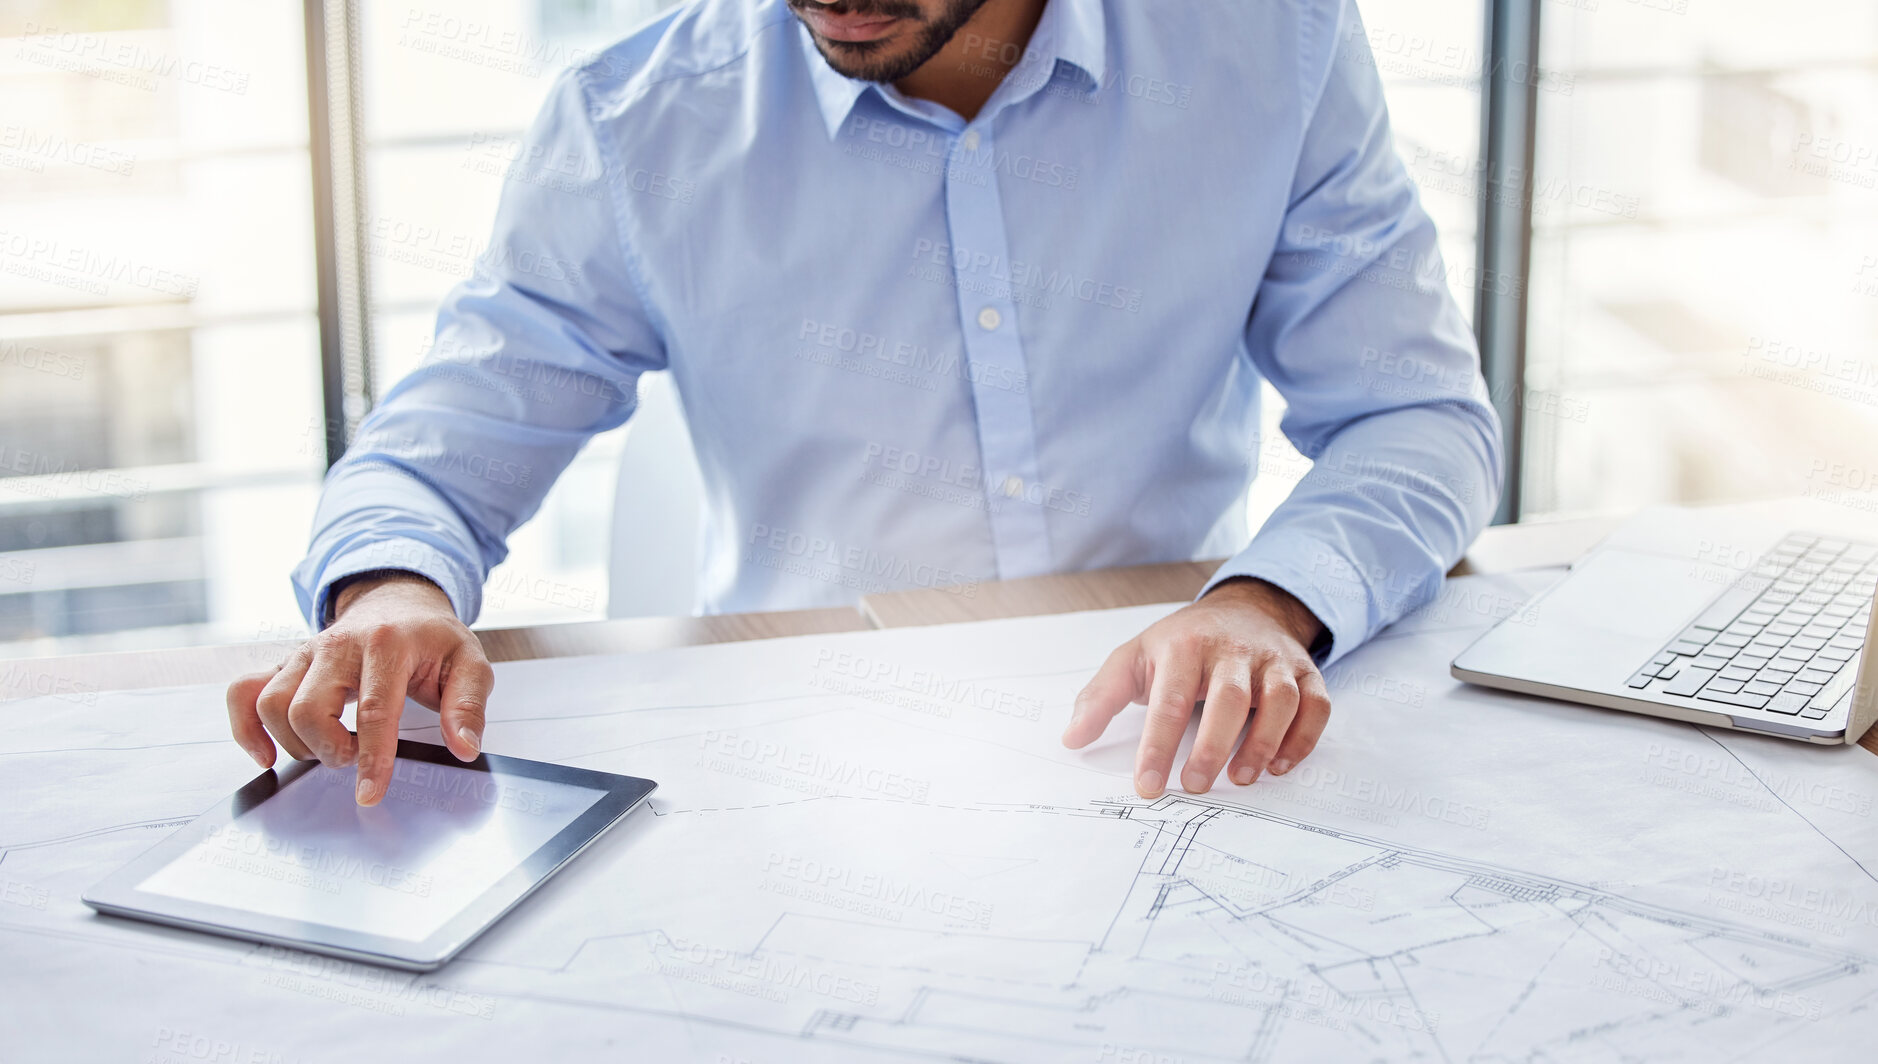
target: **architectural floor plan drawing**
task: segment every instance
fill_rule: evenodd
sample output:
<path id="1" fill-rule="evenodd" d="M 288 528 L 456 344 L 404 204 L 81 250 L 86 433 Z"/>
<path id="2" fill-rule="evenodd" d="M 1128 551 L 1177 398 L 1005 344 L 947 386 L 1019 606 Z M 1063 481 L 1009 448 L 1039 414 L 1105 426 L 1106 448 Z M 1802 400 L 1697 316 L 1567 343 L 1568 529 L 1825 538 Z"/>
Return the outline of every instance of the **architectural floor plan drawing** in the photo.
<path id="1" fill-rule="evenodd" d="M 1828 1012 L 1866 1011 L 1878 972 L 1860 955 L 1805 948 L 1787 938 L 1674 911 L 1648 908 L 1575 885 L 1427 853 L 1409 852 L 1280 817 L 1171 796 L 1151 804 L 1107 802 L 1100 813 L 1142 827 L 1141 864 L 1105 935 L 1091 944 L 1040 944 L 1039 955 L 1055 961 L 1043 985 L 986 995 L 971 971 L 935 972 L 890 1019 L 830 1008 L 809 1029 L 814 1036 L 911 1049 L 959 1037 L 973 1054 L 1009 1052 L 1009 1041 L 1088 1045 L 1095 1034 L 1120 1058 L 1265 1061 L 1318 1059 L 1469 1060 L 1719 1059 L 1776 1046 Z M 871 930 L 861 921 L 787 918 L 757 950 L 852 963 L 865 959 Z"/>
<path id="2" fill-rule="evenodd" d="M 0 1059 L 345 1061 L 403 1051 L 422 1058 L 748 1062 L 919 1060 L 1165 1064 L 1313 1061 L 1864 1061 L 1878 1012 L 1878 760 L 1864 750 L 1817 748 L 1465 689 L 1444 676 L 1453 651 L 1532 588 L 1477 578 L 1453 582 L 1437 603 L 1332 669 L 1333 726 L 1316 753 L 1288 777 L 1144 801 L 1129 790 L 1137 718 L 1081 753 L 1057 744 L 1070 700 L 1101 657 L 1165 607 L 500 666 L 486 745 L 494 751 L 648 776 L 662 784 L 652 800 L 441 971 L 423 976 L 93 915 L 77 894 L 254 774 L 227 736 L 219 690 L 203 688 L 9 704 L 0 717 Z M 420 710 L 405 734 L 435 736 Z"/>

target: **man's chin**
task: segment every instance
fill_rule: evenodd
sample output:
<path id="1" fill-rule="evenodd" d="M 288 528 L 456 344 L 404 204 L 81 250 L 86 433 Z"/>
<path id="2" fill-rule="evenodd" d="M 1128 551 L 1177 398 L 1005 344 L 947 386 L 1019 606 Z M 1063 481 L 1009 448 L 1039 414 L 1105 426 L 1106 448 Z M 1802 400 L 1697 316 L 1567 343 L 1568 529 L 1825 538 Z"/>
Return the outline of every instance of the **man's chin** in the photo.
<path id="1" fill-rule="evenodd" d="M 912 49 L 900 40 L 900 34 L 868 41 L 852 42 L 831 40 L 812 33 L 817 49 L 833 70 L 850 79 L 873 81 L 896 81 L 917 69 L 924 59 L 914 61 L 910 54 Z"/>

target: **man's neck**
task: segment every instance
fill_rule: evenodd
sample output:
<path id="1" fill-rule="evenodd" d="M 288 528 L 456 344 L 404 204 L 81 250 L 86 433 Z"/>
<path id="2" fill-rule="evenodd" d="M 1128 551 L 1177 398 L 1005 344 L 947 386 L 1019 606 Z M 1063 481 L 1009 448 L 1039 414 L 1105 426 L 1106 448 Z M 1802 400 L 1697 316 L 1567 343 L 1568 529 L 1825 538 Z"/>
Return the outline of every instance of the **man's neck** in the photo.
<path id="1" fill-rule="evenodd" d="M 971 122 L 1009 72 L 1017 65 L 1042 15 L 1047 0 L 988 0 L 933 57 L 895 85 L 902 93 L 944 105 Z"/>

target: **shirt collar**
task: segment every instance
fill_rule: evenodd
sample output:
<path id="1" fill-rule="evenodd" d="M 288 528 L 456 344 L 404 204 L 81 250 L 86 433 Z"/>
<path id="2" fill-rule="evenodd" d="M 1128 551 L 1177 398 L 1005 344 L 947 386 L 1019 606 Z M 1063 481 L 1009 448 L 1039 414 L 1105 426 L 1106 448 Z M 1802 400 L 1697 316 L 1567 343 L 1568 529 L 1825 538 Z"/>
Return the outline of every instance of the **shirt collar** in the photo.
<path id="1" fill-rule="evenodd" d="M 1051 63 L 1041 79 L 1032 77 L 1033 84 L 1021 87 L 1032 91 L 1048 81 L 1057 59 L 1068 63 L 1087 76 L 1085 91 L 1095 91 L 1105 76 L 1106 39 L 1103 0 L 1049 0 L 1019 65 L 1007 76 L 1007 80 L 1025 77 L 1025 70 Z M 822 57 L 802 21 L 791 12 L 790 16 L 808 65 L 810 78 L 830 137 L 836 136 L 859 99 L 870 89 L 880 89 L 879 83 L 848 78 L 832 69 Z"/>

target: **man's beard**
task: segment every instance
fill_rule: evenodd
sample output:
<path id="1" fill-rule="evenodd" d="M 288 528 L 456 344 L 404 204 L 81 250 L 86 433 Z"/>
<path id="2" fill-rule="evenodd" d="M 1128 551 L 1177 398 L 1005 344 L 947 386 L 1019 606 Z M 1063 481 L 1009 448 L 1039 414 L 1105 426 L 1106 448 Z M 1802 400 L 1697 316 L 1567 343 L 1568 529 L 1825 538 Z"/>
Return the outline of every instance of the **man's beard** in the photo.
<path id="1" fill-rule="evenodd" d="M 811 31 L 811 37 L 820 53 L 833 69 L 844 76 L 860 80 L 891 83 L 908 76 L 936 55 L 957 32 L 989 0 L 947 0 L 946 7 L 935 20 L 927 21 L 920 8 L 904 0 L 844 0 L 834 5 L 813 5 L 834 14 L 861 14 L 900 18 L 917 24 L 916 36 L 911 46 L 896 54 L 880 54 L 883 49 L 896 46 L 888 40 L 849 42 L 824 40 Z M 811 4 L 812 0 L 787 0 L 790 7 L 799 13 Z"/>

